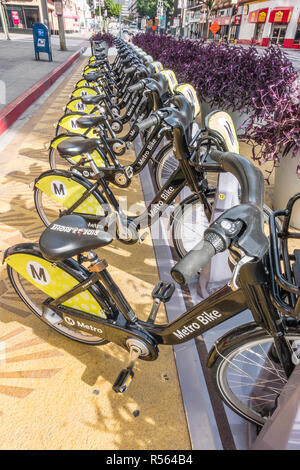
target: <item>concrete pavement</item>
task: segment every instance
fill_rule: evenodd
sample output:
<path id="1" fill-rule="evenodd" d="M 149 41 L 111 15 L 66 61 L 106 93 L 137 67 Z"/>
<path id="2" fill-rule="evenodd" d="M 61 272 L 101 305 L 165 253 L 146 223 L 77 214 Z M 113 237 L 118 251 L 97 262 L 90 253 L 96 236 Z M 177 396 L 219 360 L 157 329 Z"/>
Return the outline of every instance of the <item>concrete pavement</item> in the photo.
<path id="1" fill-rule="evenodd" d="M 59 51 L 59 41 L 57 37 L 52 36 L 52 47 L 53 61 L 48 63 L 48 54 L 40 54 L 41 61 L 36 61 L 34 57 L 34 49 L 32 36 L 27 35 L 11 34 L 11 41 L 5 41 L 3 33 L 0 36 L 0 111 L 7 105 L 64 62 L 75 52 L 85 46 L 86 48 L 89 44 L 87 39 L 89 35 L 83 37 L 77 36 L 74 38 L 67 37 L 67 51 Z"/>

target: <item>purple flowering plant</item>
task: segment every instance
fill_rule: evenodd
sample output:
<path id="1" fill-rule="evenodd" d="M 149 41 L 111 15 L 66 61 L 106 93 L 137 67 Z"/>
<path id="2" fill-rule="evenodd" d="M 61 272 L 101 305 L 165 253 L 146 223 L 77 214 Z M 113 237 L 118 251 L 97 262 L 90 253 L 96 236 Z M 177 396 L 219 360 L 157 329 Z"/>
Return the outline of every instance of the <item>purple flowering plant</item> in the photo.
<path id="1" fill-rule="evenodd" d="M 113 46 L 114 36 L 108 33 L 103 33 L 97 32 L 99 33 L 95 33 L 91 36 L 90 41 L 102 41 L 107 43 L 108 47 L 112 47 Z"/>
<path id="2" fill-rule="evenodd" d="M 248 115 L 242 126 L 244 140 L 253 145 L 253 156 L 260 164 L 272 159 L 275 164 L 290 151 L 295 156 L 300 148 L 300 92 L 299 77 L 292 64 L 281 49 L 276 46 L 271 46 L 260 52 L 254 47 L 232 46 L 228 44 L 175 38 L 170 36 L 161 36 L 148 33 L 136 35 L 132 41 L 155 59 L 162 62 L 165 68 L 171 68 L 176 74 L 179 82 L 188 82 L 194 85 L 198 92 L 200 99 L 210 105 L 224 110 L 237 111 Z"/>

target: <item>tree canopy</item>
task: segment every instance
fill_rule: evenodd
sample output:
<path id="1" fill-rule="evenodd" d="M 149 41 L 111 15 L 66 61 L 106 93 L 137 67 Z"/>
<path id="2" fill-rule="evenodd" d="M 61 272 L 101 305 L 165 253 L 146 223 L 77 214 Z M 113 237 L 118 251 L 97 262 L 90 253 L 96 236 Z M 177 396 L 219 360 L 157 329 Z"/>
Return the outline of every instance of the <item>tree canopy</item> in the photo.
<path id="1" fill-rule="evenodd" d="M 136 7 L 138 12 L 140 16 L 145 17 L 147 16 L 152 19 L 156 17 L 157 7 L 157 0 L 137 0 Z M 163 0 L 164 6 L 164 10 L 168 16 L 172 15 L 174 12 L 174 0 Z"/>
<path id="2" fill-rule="evenodd" d="M 120 12 L 120 8 L 122 9 L 122 5 L 120 6 L 120 5 L 115 3 L 114 0 L 105 0 L 104 3 L 104 7 L 102 7 L 102 15 L 105 8 L 109 17 L 115 16 L 118 17 Z M 99 7 L 97 7 L 95 12 L 97 16 L 98 14 L 99 16 Z"/>

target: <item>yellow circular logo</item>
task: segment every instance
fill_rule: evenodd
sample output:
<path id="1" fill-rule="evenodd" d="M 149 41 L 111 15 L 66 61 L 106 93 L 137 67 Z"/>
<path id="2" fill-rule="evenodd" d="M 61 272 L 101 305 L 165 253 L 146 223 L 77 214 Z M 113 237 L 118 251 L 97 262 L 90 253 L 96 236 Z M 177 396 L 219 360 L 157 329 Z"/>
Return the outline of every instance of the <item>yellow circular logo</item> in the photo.
<path id="1" fill-rule="evenodd" d="M 225 195 L 223 194 L 219 194 L 219 198 L 220 200 L 224 200 L 225 199 Z"/>

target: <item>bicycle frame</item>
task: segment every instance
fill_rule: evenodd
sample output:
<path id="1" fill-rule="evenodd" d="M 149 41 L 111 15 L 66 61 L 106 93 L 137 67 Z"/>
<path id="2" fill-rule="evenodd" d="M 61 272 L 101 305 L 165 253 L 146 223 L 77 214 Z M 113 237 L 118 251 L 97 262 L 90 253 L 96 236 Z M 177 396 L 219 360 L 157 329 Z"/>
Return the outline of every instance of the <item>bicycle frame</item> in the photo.
<path id="1" fill-rule="evenodd" d="M 153 345 L 174 345 L 184 343 L 198 336 L 244 311 L 250 309 L 255 323 L 243 325 L 230 332 L 230 342 L 226 337 L 217 344 L 211 351 L 208 358 L 208 367 L 212 366 L 220 352 L 239 342 L 242 334 L 247 328 L 255 334 L 262 331 L 273 338 L 283 367 L 287 376 L 291 374 L 293 367 L 291 360 L 292 352 L 284 337 L 285 328 L 282 323 L 280 315 L 272 303 L 268 285 L 269 277 L 265 270 L 268 256 L 264 260 L 244 265 L 240 272 L 239 281 L 240 289 L 234 290 L 226 285 L 184 313 L 171 323 L 159 325 L 138 320 L 126 299 L 106 269 L 106 263 L 103 259 L 101 262 L 105 267 L 101 272 L 93 273 L 73 289 L 57 299 L 47 302 L 47 306 L 63 316 L 66 326 L 69 326 L 65 317 L 77 320 L 78 329 L 82 327 L 90 331 L 95 331 L 101 338 L 115 343 L 126 349 L 124 338 L 131 338 L 133 334 L 151 345 L 151 355 L 153 352 Z M 60 305 L 73 296 L 85 290 L 89 286 L 93 285 L 98 286 L 99 291 L 103 294 L 103 287 L 99 289 L 99 283 L 103 285 L 117 306 L 119 313 L 113 318 L 105 319 Z M 99 297 L 99 304 L 103 303 Z M 156 359 L 156 354 L 151 359 Z"/>

